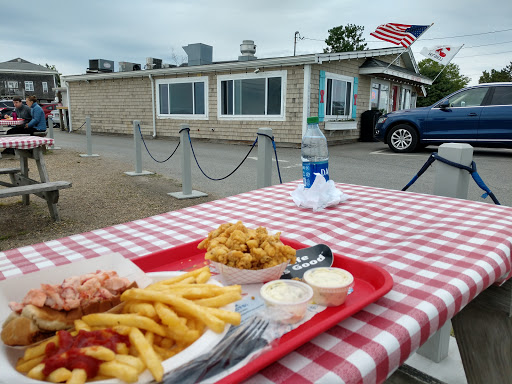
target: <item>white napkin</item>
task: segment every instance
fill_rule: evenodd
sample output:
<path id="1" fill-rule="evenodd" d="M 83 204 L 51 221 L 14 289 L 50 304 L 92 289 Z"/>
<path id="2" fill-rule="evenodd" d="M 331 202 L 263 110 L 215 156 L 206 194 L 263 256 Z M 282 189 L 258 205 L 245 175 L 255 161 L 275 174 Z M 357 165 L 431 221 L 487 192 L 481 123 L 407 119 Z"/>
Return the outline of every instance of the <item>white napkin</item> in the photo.
<path id="1" fill-rule="evenodd" d="M 292 192 L 290 194 L 295 204 L 299 207 L 308 208 L 312 208 L 315 213 L 329 206 L 336 205 L 349 199 L 351 197 L 336 188 L 334 183 L 332 180 L 326 181 L 323 175 L 315 173 L 316 177 L 312 185 L 309 189 L 305 189 L 303 184 L 298 185 L 296 189 Z"/>

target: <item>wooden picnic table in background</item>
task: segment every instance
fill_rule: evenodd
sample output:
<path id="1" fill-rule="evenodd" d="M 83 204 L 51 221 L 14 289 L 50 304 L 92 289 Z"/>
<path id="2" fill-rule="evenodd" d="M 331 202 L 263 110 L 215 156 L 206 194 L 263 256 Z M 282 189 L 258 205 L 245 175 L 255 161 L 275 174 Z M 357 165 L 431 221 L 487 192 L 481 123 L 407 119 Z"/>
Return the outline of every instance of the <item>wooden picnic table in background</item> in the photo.
<path id="1" fill-rule="evenodd" d="M 0 181 L 0 185 L 8 188 L 0 189 L 0 198 L 22 195 L 23 204 L 28 205 L 30 202 L 30 194 L 34 194 L 46 200 L 52 219 L 56 221 L 60 220 L 57 204 L 59 197 L 59 189 L 71 188 L 71 183 L 66 181 L 59 181 L 51 182 L 48 173 L 44 159 L 44 147 L 52 145 L 54 140 L 50 138 L 39 137 L 35 136 L 25 136 L 7 135 L 0 138 L 0 148 L 15 148 L 15 154 L 19 156 L 20 164 L 20 168 L 0 168 L 0 174 L 8 174 L 10 178 L 10 183 L 4 181 Z M 34 159 L 39 173 L 40 181 L 29 178 L 29 174 L 28 159 Z"/>

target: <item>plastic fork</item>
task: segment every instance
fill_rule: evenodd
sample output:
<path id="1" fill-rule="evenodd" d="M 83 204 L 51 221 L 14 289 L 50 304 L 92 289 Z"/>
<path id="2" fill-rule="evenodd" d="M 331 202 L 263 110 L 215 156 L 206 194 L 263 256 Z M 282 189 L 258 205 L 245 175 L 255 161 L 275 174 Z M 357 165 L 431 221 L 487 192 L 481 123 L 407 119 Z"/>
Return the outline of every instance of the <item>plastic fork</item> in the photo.
<path id="1" fill-rule="evenodd" d="M 269 325 L 269 321 L 258 317 L 253 317 L 239 327 L 230 335 L 225 338 L 210 352 L 202 355 L 196 359 L 168 373 L 164 378 L 163 383 L 166 384 L 176 383 L 185 384 L 192 384 L 216 375 L 221 372 L 227 370 L 246 358 L 250 354 L 266 346 L 269 342 L 262 336 Z"/>

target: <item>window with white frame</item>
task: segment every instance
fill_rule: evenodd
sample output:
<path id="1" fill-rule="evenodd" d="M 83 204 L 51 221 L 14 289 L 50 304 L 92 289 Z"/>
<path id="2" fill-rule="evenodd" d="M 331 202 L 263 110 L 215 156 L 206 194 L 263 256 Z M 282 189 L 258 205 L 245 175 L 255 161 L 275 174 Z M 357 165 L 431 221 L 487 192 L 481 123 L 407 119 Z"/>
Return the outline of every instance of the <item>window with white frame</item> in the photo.
<path id="1" fill-rule="evenodd" d="M 326 87 L 325 118 L 327 119 L 340 119 L 338 118 L 348 119 L 352 117 L 353 94 L 353 84 L 354 78 L 330 73 L 326 73 Z"/>
<path id="2" fill-rule="evenodd" d="M 372 110 L 379 110 L 383 112 L 383 113 L 387 113 L 389 109 L 390 95 L 390 86 L 388 82 L 383 82 L 373 79 L 372 84 L 370 100 L 370 106 Z"/>
<path id="3" fill-rule="evenodd" d="M 219 117 L 247 118 L 257 118 L 264 116 L 273 119 L 284 119 L 284 106 L 286 83 L 286 71 L 273 71 L 253 74 L 227 75 L 218 76 L 218 83 Z"/>
<path id="4" fill-rule="evenodd" d="M 28 91 L 34 91 L 34 88 L 33 81 L 26 81 L 24 82 L 25 84 L 25 90 Z"/>
<path id="5" fill-rule="evenodd" d="M 208 108 L 207 101 L 208 77 L 195 77 L 193 78 L 162 79 L 156 81 L 157 91 L 158 117 L 182 118 L 207 118 L 207 112 Z"/>
<path id="6" fill-rule="evenodd" d="M 46 82 L 42 82 L 43 93 L 47 93 L 48 91 L 48 83 Z"/>
<path id="7" fill-rule="evenodd" d="M 7 88 L 10 90 L 17 90 L 18 88 L 18 81 L 7 81 Z"/>

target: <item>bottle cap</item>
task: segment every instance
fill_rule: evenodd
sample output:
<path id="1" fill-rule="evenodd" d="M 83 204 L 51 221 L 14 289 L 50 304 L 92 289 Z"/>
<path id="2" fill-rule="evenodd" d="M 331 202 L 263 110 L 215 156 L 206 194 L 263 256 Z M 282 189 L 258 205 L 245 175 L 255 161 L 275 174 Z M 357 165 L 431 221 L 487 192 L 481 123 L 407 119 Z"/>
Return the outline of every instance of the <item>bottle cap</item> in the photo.
<path id="1" fill-rule="evenodd" d="M 319 118 L 316 116 L 312 117 L 308 117 L 307 119 L 307 122 L 308 124 L 317 123 L 319 122 Z"/>

